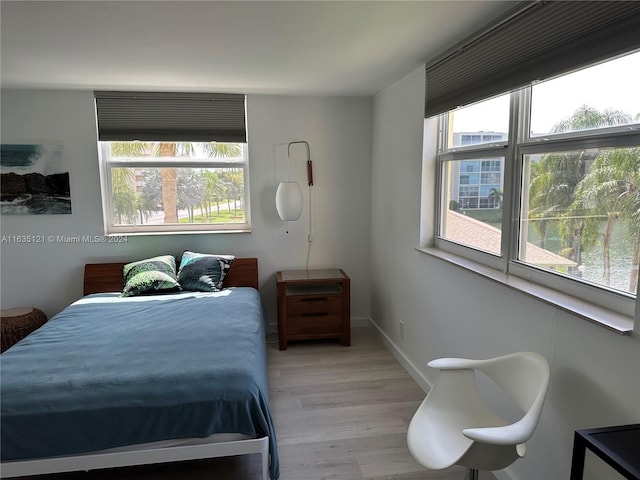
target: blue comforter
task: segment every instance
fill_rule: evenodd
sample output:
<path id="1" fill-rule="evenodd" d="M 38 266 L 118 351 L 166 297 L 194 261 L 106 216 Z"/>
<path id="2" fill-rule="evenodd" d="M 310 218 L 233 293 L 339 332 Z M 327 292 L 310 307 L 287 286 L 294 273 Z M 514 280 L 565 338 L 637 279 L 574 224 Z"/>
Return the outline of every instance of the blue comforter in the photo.
<path id="1" fill-rule="evenodd" d="M 265 336 L 266 321 L 258 292 L 251 288 L 233 288 L 214 293 L 188 292 L 161 295 L 121 298 L 116 294 L 94 294 L 82 298 L 54 317 L 41 328 L 0 355 L 1 429 L 2 461 L 84 453 L 121 446 L 178 438 L 205 437 L 215 433 L 238 433 L 269 436 L 272 480 L 279 477 L 276 440 L 268 403 Z"/>

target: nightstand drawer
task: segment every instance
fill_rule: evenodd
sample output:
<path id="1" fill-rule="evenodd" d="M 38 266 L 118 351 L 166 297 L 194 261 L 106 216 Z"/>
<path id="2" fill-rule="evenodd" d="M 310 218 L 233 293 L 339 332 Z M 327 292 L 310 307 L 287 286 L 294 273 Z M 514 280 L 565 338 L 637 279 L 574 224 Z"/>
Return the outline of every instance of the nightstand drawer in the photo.
<path id="1" fill-rule="evenodd" d="M 339 315 L 314 314 L 306 313 L 308 314 L 297 315 L 289 317 L 288 322 L 288 333 L 293 336 L 300 334 L 310 335 L 317 334 L 334 334 L 342 331 L 342 317 Z"/>
<path id="2" fill-rule="evenodd" d="M 334 315 L 340 317 L 342 310 L 342 296 L 338 295 L 308 295 L 304 296 L 291 296 L 286 298 L 288 315 L 293 317 L 302 316 L 311 316 Z"/>

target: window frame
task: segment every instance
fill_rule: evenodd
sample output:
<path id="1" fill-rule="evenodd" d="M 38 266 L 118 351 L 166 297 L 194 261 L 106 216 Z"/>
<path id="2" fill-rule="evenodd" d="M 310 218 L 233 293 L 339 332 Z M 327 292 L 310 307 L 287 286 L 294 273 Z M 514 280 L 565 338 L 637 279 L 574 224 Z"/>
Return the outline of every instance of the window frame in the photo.
<path id="1" fill-rule="evenodd" d="M 627 317 L 634 317 L 636 294 L 622 292 L 575 279 L 557 272 L 546 270 L 518 259 L 522 208 L 522 196 L 525 192 L 523 181 L 524 158 L 526 154 L 577 150 L 589 148 L 624 147 L 640 145 L 640 122 L 625 125 L 567 133 L 530 136 L 529 129 L 532 84 L 511 91 L 509 129 L 507 141 L 484 144 L 446 148 L 451 111 L 438 115 L 438 143 L 436 153 L 436 167 L 434 241 L 435 248 L 461 257 L 475 263 L 498 271 L 505 275 L 536 284 Z M 443 221 L 448 195 L 445 183 L 446 161 L 488 158 L 492 155 L 505 157 L 504 175 L 501 254 L 497 255 L 452 241 L 442 236 Z"/>
<path id="2" fill-rule="evenodd" d="M 154 157 L 137 160 L 110 159 L 108 153 L 109 141 L 99 141 L 99 164 L 104 230 L 106 235 L 141 235 L 205 233 L 251 233 L 250 193 L 249 182 L 249 163 L 248 144 L 244 142 L 230 142 L 242 145 L 242 159 L 238 161 L 221 160 L 214 157 L 202 158 L 188 158 L 178 157 L 167 159 L 160 157 Z M 236 223 L 189 223 L 144 225 L 132 224 L 122 225 L 114 223 L 113 193 L 111 169 L 120 167 L 131 168 L 237 168 L 242 169 L 244 189 L 243 204 L 245 221 Z M 174 143 L 204 143 L 178 141 Z"/>

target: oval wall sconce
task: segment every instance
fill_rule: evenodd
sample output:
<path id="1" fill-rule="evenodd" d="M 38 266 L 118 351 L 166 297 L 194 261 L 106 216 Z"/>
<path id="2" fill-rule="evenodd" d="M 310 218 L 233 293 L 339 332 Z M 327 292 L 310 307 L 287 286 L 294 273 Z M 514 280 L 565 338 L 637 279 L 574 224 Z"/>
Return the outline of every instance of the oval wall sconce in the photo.
<path id="1" fill-rule="evenodd" d="M 301 215 L 303 207 L 303 197 L 301 188 L 297 182 L 290 181 L 286 182 L 281 182 L 278 187 L 276 193 L 276 208 L 280 217 L 284 221 L 295 221 L 299 219 Z"/>
<path id="2" fill-rule="evenodd" d="M 307 158 L 307 174 L 309 187 L 313 186 L 313 177 L 312 162 L 310 158 L 310 148 L 308 142 L 304 141 L 295 141 L 288 144 L 289 174 L 289 180 L 286 182 L 281 182 L 278 187 L 276 193 L 276 208 L 280 217 L 284 221 L 295 221 L 299 219 L 303 208 L 303 200 L 302 191 L 297 182 L 291 180 L 291 156 L 290 154 L 291 146 L 295 144 L 303 144 L 306 146 Z"/>

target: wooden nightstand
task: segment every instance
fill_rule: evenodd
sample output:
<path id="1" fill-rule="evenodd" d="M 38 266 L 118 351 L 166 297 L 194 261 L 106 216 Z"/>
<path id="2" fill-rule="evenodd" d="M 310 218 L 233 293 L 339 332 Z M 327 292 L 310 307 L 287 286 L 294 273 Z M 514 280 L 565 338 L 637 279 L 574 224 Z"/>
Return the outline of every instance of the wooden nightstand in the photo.
<path id="1" fill-rule="evenodd" d="M 350 346 L 350 279 L 342 269 L 319 269 L 317 270 L 301 270 L 281 271 L 277 272 L 278 311 L 279 345 L 280 350 L 286 350 L 288 341 L 299 340 L 338 338 L 344 346 Z"/>

